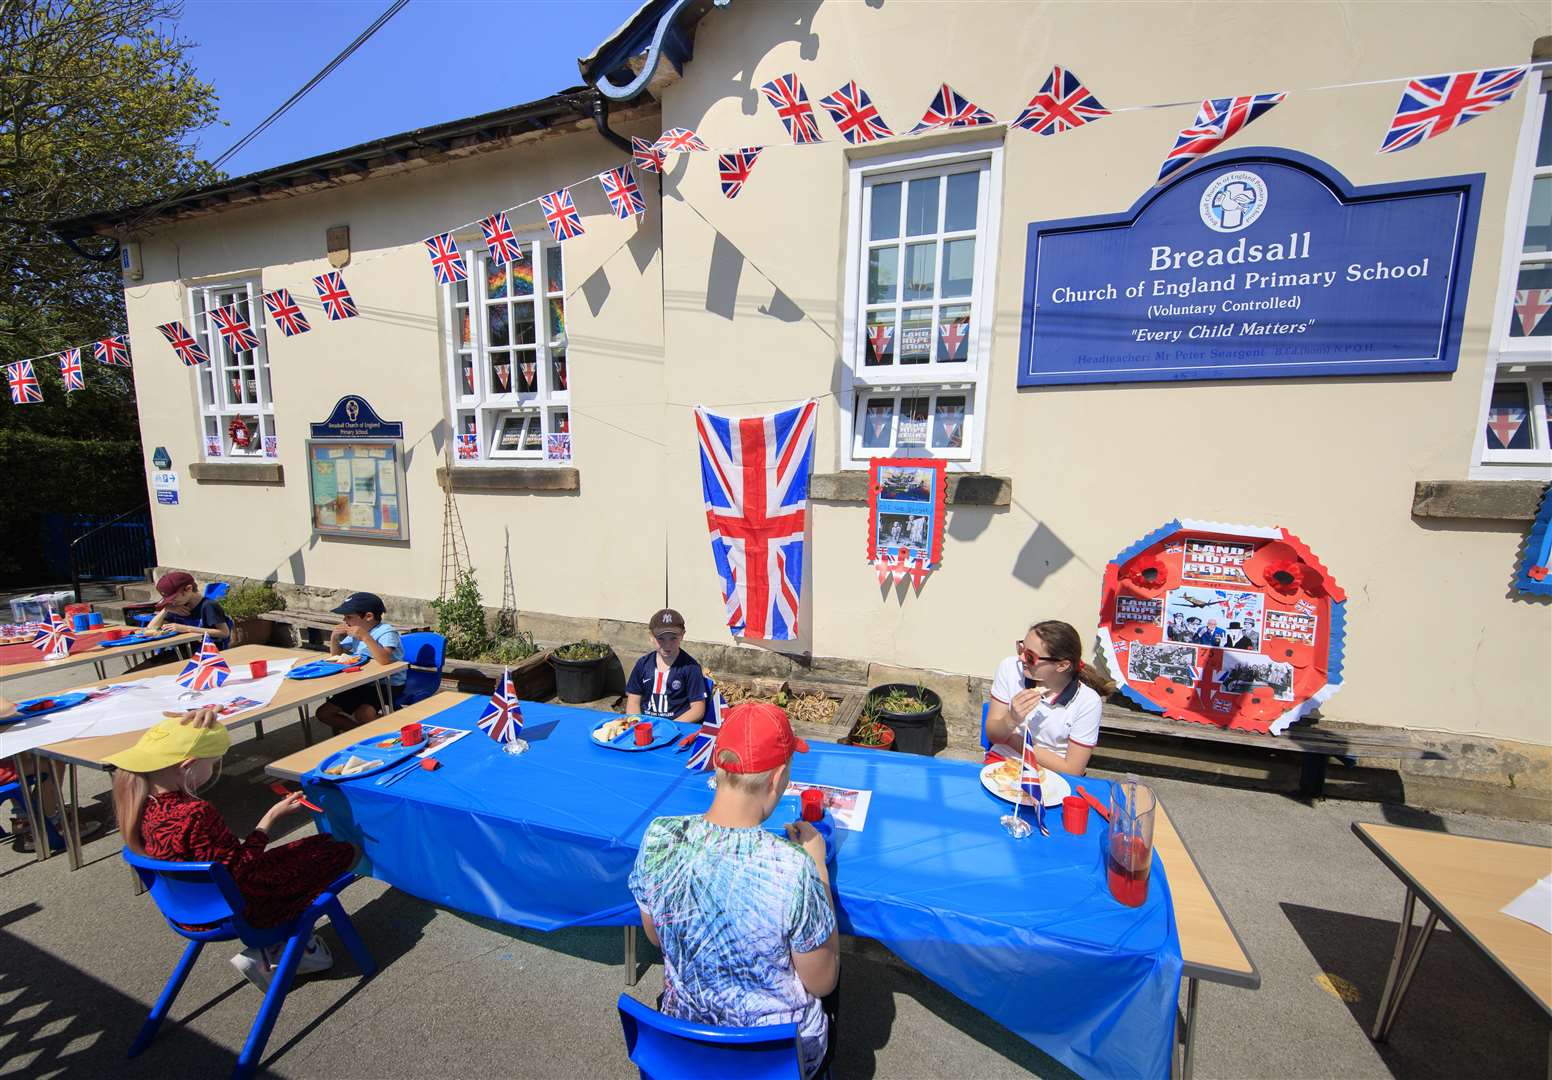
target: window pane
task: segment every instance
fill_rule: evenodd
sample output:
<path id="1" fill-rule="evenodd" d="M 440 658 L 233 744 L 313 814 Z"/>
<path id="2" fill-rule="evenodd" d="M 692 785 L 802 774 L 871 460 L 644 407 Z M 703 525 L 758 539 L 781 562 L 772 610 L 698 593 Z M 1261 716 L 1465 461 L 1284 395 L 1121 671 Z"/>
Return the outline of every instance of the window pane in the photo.
<path id="1" fill-rule="evenodd" d="M 531 296 L 534 291 L 534 277 L 533 264 L 530 260 L 532 255 L 532 245 L 523 245 L 525 260 L 510 265 L 512 296 L 517 297 Z"/>
<path id="2" fill-rule="evenodd" d="M 525 423 L 525 417 L 517 414 L 507 414 L 501 418 L 493 450 L 515 452 L 523 449 L 523 438 Z"/>
<path id="3" fill-rule="evenodd" d="M 913 236 L 938 232 L 939 208 L 939 177 L 934 176 L 910 181 L 908 187 L 908 197 L 906 219 L 906 235 Z"/>
<path id="4" fill-rule="evenodd" d="M 929 406 L 929 397 L 902 397 L 900 404 L 900 416 L 895 445 L 897 449 L 922 448 L 927 445 Z"/>
<path id="5" fill-rule="evenodd" d="M 899 362 L 903 364 L 917 364 L 930 362 L 932 349 L 933 316 L 931 307 L 906 309 L 903 316 L 898 349 Z"/>
<path id="6" fill-rule="evenodd" d="M 566 353 L 564 349 L 551 351 L 552 379 L 552 391 L 563 391 L 568 389 L 568 370 Z"/>
<path id="7" fill-rule="evenodd" d="M 546 270 L 547 288 L 549 292 L 560 292 L 564 290 L 564 283 L 562 261 L 562 249 L 558 246 L 549 246 L 544 249 Z"/>
<path id="8" fill-rule="evenodd" d="M 559 297 L 553 297 L 548 300 L 549 322 L 549 337 L 552 342 L 561 340 L 565 335 L 565 301 Z"/>
<path id="9" fill-rule="evenodd" d="M 475 394 L 475 368 L 473 354 L 465 352 L 458 355 L 460 393 L 466 396 Z"/>
<path id="10" fill-rule="evenodd" d="M 512 357 L 510 353 L 503 353 L 492 356 L 491 361 L 491 377 L 490 394 L 509 394 L 513 392 L 512 371 Z"/>
<path id="11" fill-rule="evenodd" d="M 1510 337 L 1552 337 L 1552 263 L 1522 265 L 1520 270 L 1512 300 L 1513 310 L 1510 322 Z"/>
<path id="12" fill-rule="evenodd" d="M 894 358 L 895 313 L 891 310 L 871 313 L 868 317 L 864 349 L 864 366 L 881 366 L 891 364 Z"/>
<path id="13" fill-rule="evenodd" d="M 899 250 L 897 247 L 886 247 L 872 250 L 869 254 L 868 303 L 890 302 L 896 300 Z"/>
<path id="14" fill-rule="evenodd" d="M 1536 161 L 1538 167 L 1552 166 L 1552 96 L 1544 96 L 1542 114 Z"/>
<path id="15" fill-rule="evenodd" d="M 899 235 L 900 206 L 900 182 L 874 185 L 871 189 L 871 215 L 869 240 L 893 239 Z"/>
<path id="16" fill-rule="evenodd" d="M 969 305 L 945 305 L 940 311 L 937 346 L 937 359 L 941 362 L 962 362 L 968 359 L 968 347 Z"/>
<path id="17" fill-rule="evenodd" d="M 507 305 L 501 304 L 487 307 L 488 332 L 487 339 L 487 346 L 497 348 L 510 346 L 510 324 Z"/>
<path id="18" fill-rule="evenodd" d="M 945 241 L 940 295 L 944 297 L 971 296 L 974 270 L 974 237 L 955 240 Z"/>
<path id="19" fill-rule="evenodd" d="M 933 295 L 933 281 L 935 272 L 936 250 L 936 242 L 909 244 L 906 249 L 906 264 L 904 290 L 904 300 L 932 299 Z"/>
<path id="20" fill-rule="evenodd" d="M 979 180 L 979 171 L 953 174 L 949 178 L 946 199 L 944 231 L 973 230 L 976 226 Z"/>
<path id="21" fill-rule="evenodd" d="M 457 281 L 454 286 L 455 303 L 466 304 L 469 299 L 468 281 Z"/>
<path id="22" fill-rule="evenodd" d="M 530 416 L 525 419 L 523 442 L 523 449 L 527 451 L 538 451 L 543 449 L 541 419 L 537 416 Z"/>
<path id="23" fill-rule="evenodd" d="M 462 308 L 455 313 L 459 325 L 460 345 L 466 347 L 471 344 L 471 333 L 472 333 L 470 312 L 468 308 Z"/>
<path id="24" fill-rule="evenodd" d="M 963 447 L 965 405 L 967 400 L 963 395 L 939 396 L 935 402 L 932 444 L 935 448 L 946 449 L 958 449 Z"/>
<path id="25" fill-rule="evenodd" d="M 553 430 L 557 433 L 569 433 L 569 410 L 561 409 L 554 412 L 554 426 Z"/>
<path id="26" fill-rule="evenodd" d="M 487 280 L 486 295 L 488 299 L 497 299 L 507 297 L 507 268 L 503 265 L 498 265 L 487 262 Z"/>
<path id="27" fill-rule="evenodd" d="M 1486 425 L 1486 447 L 1490 450 L 1525 450 L 1533 448 L 1529 406 L 1529 386 L 1525 383 L 1501 382 L 1494 385 Z"/>
<path id="28" fill-rule="evenodd" d="M 537 354 L 533 350 L 516 353 L 518 384 L 518 390 L 523 393 L 536 393 L 538 389 L 537 360 Z"/>
<path id="29" fill-rule="evenodd" d="M 533 301 L 516 302 L 511 305 L 512 329 L 515 344 L 533 344 L 536 340 L 535 336 L 536 332 Z"/>
<path id="30" fill-rule="evenodd" d="M 1542 384 L 1543 408 L 1547 426 L 1545 446 L 1552 446 L 1552 382 L 1546 382 Z"/>
<path id="31" fill-rule="evenodd" d="M 865 406 L 865 414 L 863 418 L 861 444 L 865 448 L 885 448 L 889 447 L 894 408 L 893 399 L 870 399 Z"/>
<path id="32" fill-rule="evenodd" d="M 1526 253 L 1552 251 L 1552 177 L 1539 177 L 1533 182 L 1523 248 Z"/>

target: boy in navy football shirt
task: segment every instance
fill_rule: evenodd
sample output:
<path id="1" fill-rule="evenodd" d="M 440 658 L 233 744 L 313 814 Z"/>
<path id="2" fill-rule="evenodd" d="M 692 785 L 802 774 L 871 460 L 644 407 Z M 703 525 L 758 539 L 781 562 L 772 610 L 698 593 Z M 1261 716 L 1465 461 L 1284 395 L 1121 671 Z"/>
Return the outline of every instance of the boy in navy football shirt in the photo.
<path id="1" fill-rule="evenodd" d="M 703 720 L 706 708 L 705 678 L 698 662 L 680 648 L 685 633 L 685 622 L 679 613 L 671 609 L 663 609 L 654 614 L 648 625 L 657 649 L 640 658 L 635 664 L 627 681 L 627 713 L 648 718 L 674 719 L 687 724 L 698 724 Z"/>

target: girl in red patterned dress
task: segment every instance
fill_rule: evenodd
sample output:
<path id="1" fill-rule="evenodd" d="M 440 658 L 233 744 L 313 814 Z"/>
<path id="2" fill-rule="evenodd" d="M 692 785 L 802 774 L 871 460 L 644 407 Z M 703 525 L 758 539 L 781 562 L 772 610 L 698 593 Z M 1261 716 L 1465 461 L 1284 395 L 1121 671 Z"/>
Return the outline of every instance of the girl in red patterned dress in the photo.
<path id="1" fill-rule="evenodd" d="M 126 844 L 132 851 L 157 859 L 184 862 L 218 862 L 227 867 L 247 904 L 243 917 L 255 927 L 274 927 L 299 915 L 325 887 L 356 864 L 359 854 L 354 845 L 319 834 L 273 848 L 267 846 L 276 821 L 301 809 L 302 792 L 291 793 L 268 810 L 251 833 L 241 840 L 229 829 L 214 806 L 196 795 L 215 776 L 231 738 L 212 708 L 164 721 L 146 731 L 134 747 L 105 759 L 117 769 L 113 783 L 115 814 Z M 262 990 L 266 989 L 285 944 L 281 943 L 262 949 L 250 947 L 231 959 L 235 967 Z M 328 947 L 314 934 L 297 968 L 298 975 L 324 970 L 333 964 Z"/>

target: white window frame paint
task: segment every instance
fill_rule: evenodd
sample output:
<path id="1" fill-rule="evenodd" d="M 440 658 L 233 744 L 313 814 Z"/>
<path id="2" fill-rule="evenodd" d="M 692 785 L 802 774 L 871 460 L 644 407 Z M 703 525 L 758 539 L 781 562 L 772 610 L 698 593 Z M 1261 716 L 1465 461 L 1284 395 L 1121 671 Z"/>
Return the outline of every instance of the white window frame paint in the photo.
<path id="1" fill-rule="evenodd" d="M 211 359 L 192 367 L 199 405 L 200 460 L 242 463 L 262 463 L 277 459 L 264 457 L 264 438 L 276 435 L 273 402 L 272 374 L 267 353 L 267 342 L 261 282 L 253 277 L 187 284 L 186 289 L 187 326 Z M 207 313 L 212 309 L 236 302 L 234 294 L 246 295 L 249 324 L 259 343 L 254 355 L 255 402 L 241 403 L 232 401 L 229 361 L 232 355 Z M 248 450 L 238 451 L 232 444 L 228 431 L 233 418 L 240 416 L 258 419 Z M 208 435 L 218 436 L 223 449 L 220 457 L 211 457 L 206 451 Z M 215 302 L 219 296 L 232 297 L 223 302 Z"/>
<path id="2" fill-rule="evenodd" d="M 1538 176 L 1552 176 L 1552 166 L 1535 167 L 1543 110 L 1552 109 L 1552 74 L 1533 70 L 1527 79 L 1520 134 L 1509 194 L 1497 301 L 1482 382 L 1468 477 L 1472 479 L 1547 479 L 1552 460 L 1543 383 L 1552 383 L 1552 338 L 1531 339 L 1510 337 L 1514 293 L 1521 267 L 1528 262 L 1552 261 L 1552 251 L 1531 256 L 1522 251 L 1533 180 Z M 1526 381 L 1530 390 L 1530 413 L 1525 423 L 1533 424 L 1533 450 L 1488 450 L 1485 429 L 1494 384 L 1500 381 Z"/>
<path id="3" fill-rule="evenodd" d="M 1000 242 L 1000 218 L 1004 144 L 998 139 L 850 160 L 848 168 L 848 223 L 846 244 L 838 462 L 842 470 L 866 469 L 869 457 L 898 456 L 934 457 L 946 461 L 950 472 L 976 472 L 982 465 L 987 408 L 987 388 L 995 301 L 995 271 Z M 868 241 L 865 236 L 864 191 L 872 184 L 925 171 L 942 170 L 978 161 L 985 163 L 978 193 L 975 276 L 970 299 L 972 309 L 966 360 L 948 370 L 937 362 L 903 367 L 897 363 L 886 369 L 863 370 L 861 363 L 866 322 L 865 307 Z M 860 399 L 874 393 L 902 397 L 956 393 L 966 395 L 964 448 L 957 450 L 862 448 L 859 426 L 865 414 Z M 898 241 L 903 251 L 899 276 L 903 289 L 905 236 Z M 933 355 L 938 350 L 934 325 Z M 929 433 L 934 420 L 929 411 Z"/>
<path id="4" fill-rule="evenodd" d="M 545 227 L 514 231 L 517 240 L 530 255 L 534 275 L 536 391 L 521 392 L 516 361 L 510 375 L 511 391 L 501 392 L 492 374 L 487 319 L 486 273 L 491 261 L 481 234 L 456 237 L 469 275 L 467 283 L 471 324 L 470 343 L 474 361 L 474 392 L 465 393 L 460 359 L 462 306 L 456 299 L 456 285 L 438 286 L 443 322 L 444 380 L 448 419 L 454 436 L 465 431 L 466 418 L 473 415 L 480 455 L 474 459 L 459 458 L 454 440 L 454 466 L 459 468 L 527 466 L 569 467 L 571 461 L 545 461 L 545 437 L 558 431 L 562 415 L 570 432 L 569 392 L 573 375 L 566 332 L 552 342 L 549 333 L 549 301 L 559 299 L 570 314 L 563 283 L 550 283 L 546 251 L 554 248 L 560 255 L 565 279 L 563 245 L 556 244 Z M 497 440 L 505 421 L 518 419 L 540 423 L 539 448 L 530 450 L 497 450 Z M 557 352 L 566 356 L 566 387 L 560 389 L 553 362 Z"/>

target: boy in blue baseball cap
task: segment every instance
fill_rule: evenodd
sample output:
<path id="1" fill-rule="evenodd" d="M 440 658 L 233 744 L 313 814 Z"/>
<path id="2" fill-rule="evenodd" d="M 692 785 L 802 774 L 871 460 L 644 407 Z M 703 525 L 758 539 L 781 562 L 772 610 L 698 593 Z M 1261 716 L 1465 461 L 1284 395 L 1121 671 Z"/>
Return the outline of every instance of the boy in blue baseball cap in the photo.
<path id="1" fill-rule="evenodd" d="M 384 620 L 385 608 L 380 597 L 373 593 L 357 592 L 347 597 L 333 612 L 342 616 L 341 624 L 330 630 L 329 655 L 348 655 L 365 658 L 386 664 L 403 661 L 404 652 L 398 629 Z M 379 716 L 379 699 L 374 685 L 366 684 L 337 693 L 318 707 L 317 718 L 337 733 L 352 729 L 375 719 Z M 405 685 L 407 672 L 401 670 L 388 678 L 396 706 Z"/>

